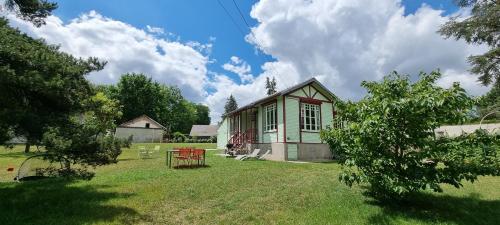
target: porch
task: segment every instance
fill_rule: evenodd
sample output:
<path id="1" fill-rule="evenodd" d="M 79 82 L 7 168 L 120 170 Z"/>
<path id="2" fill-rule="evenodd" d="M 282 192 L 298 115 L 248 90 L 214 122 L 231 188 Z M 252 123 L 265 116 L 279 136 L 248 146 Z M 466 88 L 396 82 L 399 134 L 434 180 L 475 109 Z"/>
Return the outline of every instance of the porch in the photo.
<path id="1" fill-rule="evenodd" d="M 258 108 L 250 108 L 234 113 L 228 117 L 228 135 L 229 139 L 227 144 L 231 146 L 230 150 L 234 151 L 239 154 L 247 154 L 250 150 L 250 145 L 259 142 L 258 121 Z"/>

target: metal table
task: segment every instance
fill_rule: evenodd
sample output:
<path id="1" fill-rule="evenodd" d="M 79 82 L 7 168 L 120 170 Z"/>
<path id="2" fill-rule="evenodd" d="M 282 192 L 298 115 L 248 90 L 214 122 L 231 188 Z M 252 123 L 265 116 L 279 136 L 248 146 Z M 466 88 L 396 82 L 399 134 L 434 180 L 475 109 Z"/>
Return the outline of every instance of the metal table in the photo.
<path id="1" fill-rule="evenodd" d="M 166 150 L 166 164 L 170 169 L 172 166 L 172 160 L 174 153 L 178 153 L 180 151 L 177 149 L 169 149 L 171 150 Z M 205 166 L 206 152 L 205 148 L 204 150 L 203 148 L 203 160 L 201 161 L 203 166 Z M 199 166 L 199 161 L 198 164 Z"/>

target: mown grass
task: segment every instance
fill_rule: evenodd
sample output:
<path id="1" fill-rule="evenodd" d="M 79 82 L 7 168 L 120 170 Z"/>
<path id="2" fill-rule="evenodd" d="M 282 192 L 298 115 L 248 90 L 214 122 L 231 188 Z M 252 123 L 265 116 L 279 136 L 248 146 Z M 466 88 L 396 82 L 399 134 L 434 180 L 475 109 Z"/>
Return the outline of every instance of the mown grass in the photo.
<path id="1" fill-rule="evenodd" d="M 238 161 L 215 156 L 216 151 L 209 151 L 207 161 L 209 167 L 193 169 L 166 169 L 164 149 L 172 148 L 172 144 L 162 144 L 162 149 L 157 158 L 142 160 L 138 158 L 136 144 L 130 149 L 125 149 L 118 163 L 98 168 L 95 177 L 89 181 L 70 181 L 59 179 L 52 179 L 20 183 L 6 182 L 0 183 L 0 224 L 460 224 L 500 224 L 500 177 L 483 177 L 474 184 L 467 184 L 461 189 L 445 186 L 444 194 L 426 193 L 418 194 L 405 203 L 380 203 L 365 195 L 362 187 L 349 188 L 338 181 L 339 165 L 335 163 L 314 163 L 302 164 L 282 162 L 258 161 Z M 7 181 L 12 174 L 4 173 L 7 164 L 18 165 L 25 156 L 20 146 L 13 150 L 0 150 L 0 168 L 2 181 Z M 214 144 L 186 144 L 194 147 L 214 148 Z M 185 144 L 173 144 L 179 147 Z"/>

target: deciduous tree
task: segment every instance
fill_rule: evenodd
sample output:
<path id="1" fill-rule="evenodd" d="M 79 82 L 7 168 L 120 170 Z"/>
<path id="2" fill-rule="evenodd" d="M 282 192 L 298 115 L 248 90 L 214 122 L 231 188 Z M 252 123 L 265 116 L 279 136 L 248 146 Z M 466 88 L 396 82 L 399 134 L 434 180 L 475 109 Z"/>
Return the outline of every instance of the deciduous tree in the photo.
<path id="1" fill-rule="evenodd" d="M 208 107 L 208 106 L 201 104 L 196 104 L 196 112 L 197 118 L 195 123 L 199 125 L 207 125 L 211 123 L 210 118 L 209 113 L 210 115 L 210 110 Z"/>
<path id="2" fill-rule="evenodd" d="M 343 169 L 339 179 L 350 186 L 356 183 L 366 182 L 370 184 L 370 191 L 378 197 L 403 197 L 409 193 L 427 189 L 442 191 L 440 184 L 445 183 L 460 187 L 462 180 L 475 181 L 479 175 L 500 175 L 500 136 L 488 134 L 482 131 L 454 138 L 435 138 L 434 130 L 442 124 L 454 124 L 464 122 L 475 101 L 456 83 L 447 90 L 434 84 L 441 75 L 438 71 L 428 74 L 422 73 L 418 81 L 412 84 L 408 77 L 393 73 L 379 82 L 363 82 L 362 86 L 367 89 L 368 95 L 358 102 L 349 102 L 338 105 L 341 117 L 337 117 L 336 122 L 347 120 L 347 125 L 342 129 L 332 129 L 322 132 L 321 136 L 340 159 Z"/>
<path id="3" fill-rule="evenodd" d="M 198 118 L 197 110 L 198 106 L 184 98 L 181 93 L 178 87 L 161 84 L 155 81 L 143 74 L 130 73 L 122 76 L 116 86 L 99 86 L 98 88 L 114 99 L 118 100 L 122 106 L 123 116 L 118 123 L 130 120 L 144 114 L 152 118 L 168 128 L 172 132 L 179 131 L 183 133 L 189 132 L 191 126 L 197 122 Z M 205 110 L 200 107 L 200 111 Z"/>

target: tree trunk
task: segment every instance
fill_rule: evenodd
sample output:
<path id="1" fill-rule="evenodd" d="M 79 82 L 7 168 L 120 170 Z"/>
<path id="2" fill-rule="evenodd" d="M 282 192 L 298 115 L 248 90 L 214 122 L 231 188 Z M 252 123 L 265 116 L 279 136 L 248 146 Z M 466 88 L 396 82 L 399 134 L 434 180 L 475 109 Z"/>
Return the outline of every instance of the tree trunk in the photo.
<path id="1" fill-rule="evenodd" d="M 29 153 L 31 145 L 29 141 L 26 142 L 26 143 L 24 152 L 27 153 Z"/>

